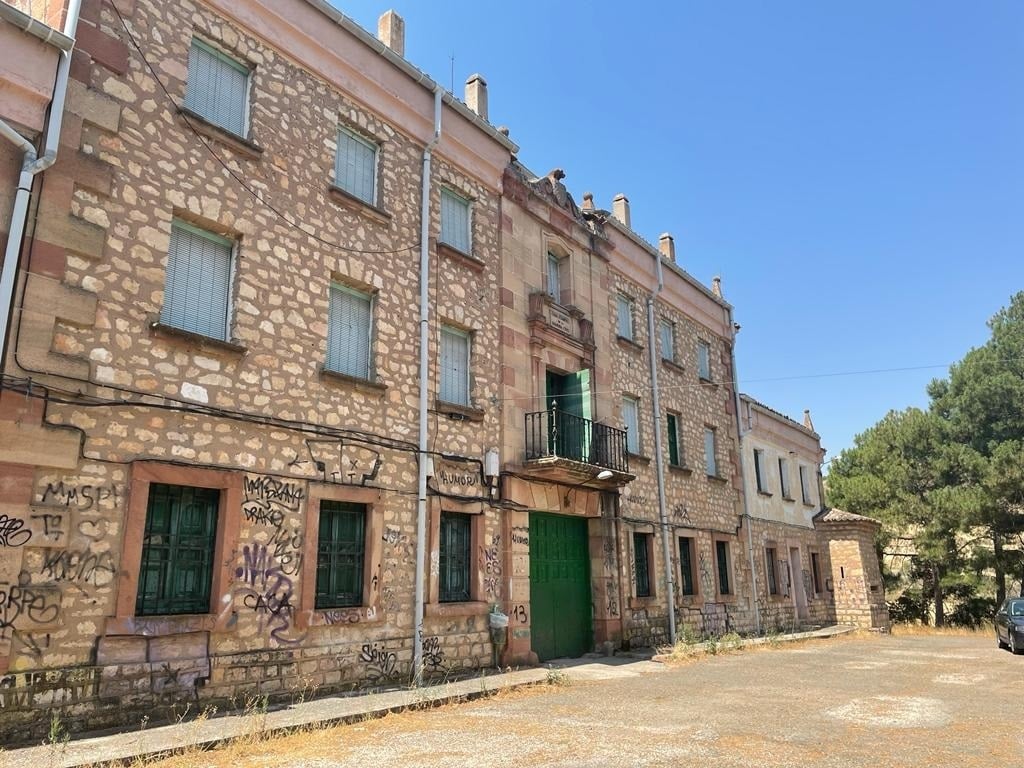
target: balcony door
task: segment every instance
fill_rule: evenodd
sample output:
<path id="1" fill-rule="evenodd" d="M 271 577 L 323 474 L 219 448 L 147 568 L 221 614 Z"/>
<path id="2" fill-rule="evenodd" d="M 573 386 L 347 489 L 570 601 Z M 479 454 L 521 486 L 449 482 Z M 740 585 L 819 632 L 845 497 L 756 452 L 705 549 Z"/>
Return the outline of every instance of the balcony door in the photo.
<path id="1" fill-rule="evenodd" d="M 590 370 L 583 370 L 573 374 L 560 374 L 549 369 L 546 373 L 546 409 L 555 412 L 549 422 L 549 449 L 558 456 L 589 463 L 590 459 L 592 416 L 590 390 Z"/>

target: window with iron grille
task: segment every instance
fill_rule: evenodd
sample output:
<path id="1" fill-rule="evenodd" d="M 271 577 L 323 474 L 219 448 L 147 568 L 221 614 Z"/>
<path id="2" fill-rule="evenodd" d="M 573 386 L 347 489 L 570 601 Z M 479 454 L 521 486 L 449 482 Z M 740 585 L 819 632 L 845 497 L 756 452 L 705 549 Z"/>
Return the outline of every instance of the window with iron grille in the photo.
<path id="1" fill-rule="evenodd" d="M 441 226 L 440 241 L 463 253 L 471 254 L 470 216 L 470 201 L 446 189 L 441 189 Z"/>
<path id="2" fill-rule="evenodd" d="M 681 576 L 681 591 L 682 595 L 691 596 L 696 594 L 694 574 L 694 539 L 691 537 L 679 537 L 679 553 Z"/>
<path id="3" fill-rule="evenodd" d="M 711 381 L 710 347 L 708 343 L 703 341 L 698 341 L 697 346 L 697 366 L 699 379 Z"/>
<path id="4" fill-rule="evenodd" d="M 729 564 L 729 555 L 728 542 L 722 541 L 715 541 L 718 583 L 720 595 L 727 595 L 731 594 L 731 590 Z"/>
<path id="5" fill-rule="evenodd" d="M 363 379 L 370 379 L 372 372 L 372 335 L 373 297 L 369 295 L 339 284 L 332 284 L 330 291 L 326 369 Z"/>
<path id="6" fill-rule="evenodd" d="M 200 40 L 193 39 L 189 53 L 189 63 L 184 106 L 212 123 L 239 136 L 245 136 L 247 129 L 249 70 L 246 66 Z"/>
<path id="7" fill-rule="evenodd" d="M 634 532 L 633 537 L 634 559 L 634 568 L 637 597 L 651 597 L 651 584 L 648 547 L 650 535 L 646 533 Z"/>
<path id="8" fill-rule="evenodd" d="M 223 341 L 227 341 L 231 291 L 233 242 L 227 239 L 180 221 L 173 221 L 167 263 L 164 299 L 160 320 L 163 324 Z"/>
<path id="9" fill-rule="evenodd" d="M 670 465 L 675 466 L 682 466 L 682 454 L 680 450 L 680 446 L 678 430 L 678 415 L 669 411 L 666 415 L 667 437 L 669 460 Z"/>
<path id="10" fill-rule="evenodd" d="M 442 511 L 440 519 L 439 563 L 439 602 L 464 602 L 471 600 L 471 538 L 472 520 L 470 515 Z"/>
<path id="11" fill-rule="evenodd" d="M 770 595 L 778 595 L 779 589 L 777 567 L 777 549 L 770 547 L 765 550 L 767 580 L 768 590 Z"/>
<path id="12" fill-rule="evenodd" d="M 135 611 L 136 616 L 208 613 L 210 609 L 212 574 L 217 525 L 220 491 L 213 489 L 150 483 Z"/>
<path id="13" fill-rule="evenodd" d="M 819 594 L 822 592 L 821 577 L 820 557 L 819 553 L 813 552 L 811 554 L 811 564 L 813 588 L 815 594 Z"/>
<path id="14" fill-rule="evenodd" d="M 673 324 L 666 320 L 661 320 L 660 325 L 661 359 L 671 362 L 675 359 L 675 348 L 674 328 Z"/>
<path id="15" fill-rule="evenodd" d="M 617 297 L 617 336 L 633 341 L 634 338 L 633 319 L 633 303 L 631 299 L 626 296 L 619 294 Z"/>
<path id="16" fill-rule="evenodd" d="M 317 566 L 315 608 L 320 609 L 358 606 L 363 604 L 363 584 L 364 574 L 366 509 L 365 505 L 321 499 L 317 548 Z"/>
<path id="17" fill-rule="evenodd" d="M 445 402 L 465 406 L 470 406 L 470 377 L 469 373 L 470 359 L 470 336 L 467 332 L 447 326 L 442 326 L 440 336 L 440 348 L 439 399 Z"/>

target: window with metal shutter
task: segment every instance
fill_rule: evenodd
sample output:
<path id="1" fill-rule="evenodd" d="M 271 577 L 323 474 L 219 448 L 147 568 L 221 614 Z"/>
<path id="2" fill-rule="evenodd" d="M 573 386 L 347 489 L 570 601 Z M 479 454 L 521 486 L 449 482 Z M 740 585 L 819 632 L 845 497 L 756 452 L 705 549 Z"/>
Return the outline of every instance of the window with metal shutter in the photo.
<path id="1" fill-rule="evenodd" d="M 372 322 L 372 297 L 343 285 L 333 284 L 330 290 L 327 355 L 326 364 L 327 369 L 363 379 L 369 379 L 372 373 L 371 356 Z"/>
<path id="2" fill-rule="evenodd" d="M 705 429 L 704 441 L 706 470 L 708 476 L 718 476 L 716 456 L 715 436 L 714 429 Z"/>
<path id="3" fill-rule="evenodd" d="M 185 100 L 185 106 L 212 123 L 240 136 L 246 135 L 249 70 L 242 64 L 198 40 L 193 39 L 189 54 L 189 66 Z"/>
<path id="4" fill-rule="evenodd" d="M 445 189 L 441 189 L 441 234 L 440 238 L 442 242 L 466 254 L 471 253 L 469 210 L 469 201 Z"/>
<path id="5" fill-rule="evenodd" d="M 469 371 L 470 339 L 468 333 L 452 328 L 445 327 L 441 329 L 440 348 L 440 388 L 439 397 L 443 402 L 469 406 Z"/>
<path id="6" fill-rule="evenodd" d="M 711 377 L 710 356 L 710 347 L 706 342 L 700 341 L 697 346 L 698 368 L 698 372 L 699 378 L 710 381 Z"/>
<path id="7" fill-rule="evenodd" d="M 632 302 L 628 297 L 620 295 L 617 298 L 617 333 L 620 337 L 631 340 L 633 339 Z"/>
<path id="8" fill-rule="evenodd" d="M 661 357 L 663 360 L 674 361 L 674 330 L 672 325 L 666 321 L 662 321 L 660 326 L 661 344 Z"/>
<path id="9" fill-rule="evenodd" d="M 221 340 L 227 340 L 232 264 L 233 243 L 229 240 L 176 220 L 172 225 L 167 267 L 165 293 L 160 323 Z"/>
<path id="10" fill-rule="evenodd" d="M 439 570 L 439 602 L 463 602 L 471 599 L 471 519 L 469 515 L 449 512 L 441 512 L 438 560 Z"/>
<path id="11" fill-rule="evenodd" d="M 376 172 L 378 147 L 367 141 L 344 129 L 340 129 L 338 135 L 335 171 L 335 183 L 341 188 L 358 198 L 372 205 L 376 205 Z"/>

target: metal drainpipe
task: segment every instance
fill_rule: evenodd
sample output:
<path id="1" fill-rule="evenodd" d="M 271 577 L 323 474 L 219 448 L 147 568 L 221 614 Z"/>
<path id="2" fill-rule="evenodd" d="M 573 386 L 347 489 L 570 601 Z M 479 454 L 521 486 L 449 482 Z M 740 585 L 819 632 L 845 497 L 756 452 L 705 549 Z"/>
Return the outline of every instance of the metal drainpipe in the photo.
<path id="1" fill-rule="evenodd" d="M 431 162 L 432 152 L 441 135 L 442 89 L 436 85 L 434 92 L 434 133 L 423 152 L 420 248 L 420 321 L 419 394 L 418 486 L 413 648 L 413 685 L 419 685 L 422 681 L 422 627 L 424 616 L 424 594 L 426 547 L 427 488 L 428 434 L 427 429 L 429 369 L 429 243 L 431 172 Z"/>
<path id="2" fill-rule="evenodd" d="M 663 275 L 660 254 L 656 257 L 657 290 L 647 300 L 648 342 L 650 373 L 652 385 L 652 421 L 654 434 L 659 516 L 662 533 L 662 542 L 664 565 L 666 580 L 670 643 L 674 646 L 676 639 L 675 592 L 674 569 L 671 556 L 669 525 L 667 517 L 665 496 L 664 465 L 660 424 L 660 398 L 658 382 L 657 359 L 655 348 L 655 323 L 654 300 L 663 290 Z"/>
<path id="3" fill-rule="evenodd" d="M 38 156 L 35 147 L 6 123 L 0 120 L 0 134 L 17 144 L 24 151 L 24 158 L 16 188 L 12 215 L 0 278 L 0 373 L 5 369 L 7 338 L 9 334 L 15 286 L 32 186 L 35 175 L 49 168 L 56 161 L 65 103 L 73 48 L 61 49 L 50 108 L 43 154 Z M 63 33 L 68 37 L 74 38 L 80 13 L 81 0 L 70 0 Z"/>
<path id="4" fill-rule="evenodd" d="M 755 634 L 761 635 L 761 619 L 758 605 L 756 565 L 752 529 L 752 522 L 747 495 L 745 464 L 744 430 L 741 415 L 741 401 L 739 389 L 735 350 L 736 328 L 734 324 L 731 309 L 726 309 L 727 319 L 732 336 L 730 348 L 738 444 L 738 456 L 741 484 L 741 495 L 743 506 L 743 517 L 746 524 L 748 535 L 748 551 L 751 573 L 752 606 L 754 610 L 755 628 Z"/>

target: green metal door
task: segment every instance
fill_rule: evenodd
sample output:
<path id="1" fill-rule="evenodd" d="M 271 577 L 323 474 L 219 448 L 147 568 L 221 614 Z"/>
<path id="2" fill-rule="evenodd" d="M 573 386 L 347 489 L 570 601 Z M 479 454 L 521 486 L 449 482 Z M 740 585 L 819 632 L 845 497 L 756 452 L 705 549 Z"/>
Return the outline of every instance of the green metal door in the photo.
<path id="1" fill-rule="evenodd" d="M 592 650 L 592 609 L 587 520 L 583 518 L 530 512 L 530 583 L 532 648 L 542 661 L 562 657 L 577 657 Z"/>

